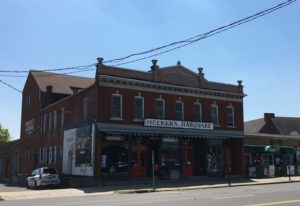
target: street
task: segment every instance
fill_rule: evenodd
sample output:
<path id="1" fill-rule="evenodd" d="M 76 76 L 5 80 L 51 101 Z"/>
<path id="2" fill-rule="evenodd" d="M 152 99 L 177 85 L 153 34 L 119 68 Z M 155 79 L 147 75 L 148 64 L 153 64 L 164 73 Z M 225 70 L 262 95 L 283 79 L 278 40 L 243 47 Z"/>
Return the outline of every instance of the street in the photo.
<path id="1" fill-rule="evenodd" d="M 209 205 L 213 206 L 217 205 L 240 206 L 246 205 L 251 206 L 282 205 L 295 206 L 300 204 L 300 183 L 290 183 L 286 184 L 281 184 L 259 185 L 251 186 L 233 187 L 208 189 L 176 191 L 164 192 L 147 193 L 129 194 L 118 194 L 96 195 L 83 196 L 79 197 L 57 198 L 23 200 L 9 201 L 1 201 L 0 206 L 7 206 L 11 205 L 16 206 L 32 205 L 33 206 L 37 205 L 50 206 L 57 205 L 61 206 L 84 205 L 90 206 L 99 205 L 108 205 L 112 206 L 123 205 L 156 205 L 154 206 L 167 205 L 177 206 L 186 205 Z"/>

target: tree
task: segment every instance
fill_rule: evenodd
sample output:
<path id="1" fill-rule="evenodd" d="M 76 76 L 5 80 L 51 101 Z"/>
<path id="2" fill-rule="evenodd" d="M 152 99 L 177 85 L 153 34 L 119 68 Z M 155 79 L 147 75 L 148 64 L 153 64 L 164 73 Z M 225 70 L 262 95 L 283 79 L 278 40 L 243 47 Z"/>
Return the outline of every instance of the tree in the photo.
<path id="1" fill-rule="evenodd" d="M 9 141 L 10 135 L 8 129 L 2 128 L 2 126 L 0 123 L 0 143 L 4 143 Z"/>

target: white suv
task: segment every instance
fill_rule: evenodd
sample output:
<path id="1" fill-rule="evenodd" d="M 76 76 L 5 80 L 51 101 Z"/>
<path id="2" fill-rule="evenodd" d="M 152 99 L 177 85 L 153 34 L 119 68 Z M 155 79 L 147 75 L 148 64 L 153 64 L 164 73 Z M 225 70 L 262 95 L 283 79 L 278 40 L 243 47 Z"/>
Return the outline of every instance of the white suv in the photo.
<path id="1" fill-rule="evenodd" d="M 60 183 L 60 179 L 55 169 L 46 167 L 42 167 L 42 168 L 35 169 L 32 173 L 27 179 L 26 186 L 28 188 L 36 188 L 44 186 L 51 186 L 49 185 L 58 186 Z"/>

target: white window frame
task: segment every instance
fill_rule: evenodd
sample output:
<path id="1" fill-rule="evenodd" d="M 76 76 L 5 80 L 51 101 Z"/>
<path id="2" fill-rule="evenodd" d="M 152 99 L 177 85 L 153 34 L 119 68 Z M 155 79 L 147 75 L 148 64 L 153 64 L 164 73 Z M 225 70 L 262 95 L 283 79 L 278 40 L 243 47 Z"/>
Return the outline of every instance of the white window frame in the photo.
<path id="1" fill-rule="evenodd" d="M 123 112 L 122 110 L 123 106 L 123 102 L 122 95 L 118 94 L 112 94 L 111 99 L 111 120 L 123 120 Z M 113 102 L 113 98 L 115 97 L 119 97 L 120 99 L 119 98 L 120 103 L 120 107 L 119 110 L 120 108 L 119 114 L 120 112 L 120 116 L 116 117 L 118 116 L 113 116 L 113 109 L 114 111 Z"/>
<path id="2" fill-rule="evenodd" d="M 234 116 L 235 114 L 234 107 L 230 105 L 231 106 L 227 106 L 226 110 L 226 123 L 227 127 L 235 127 L 235 121 Z M 227 115 L 228 115 L 227 111 L 229 111 L 227 109 L 231 109 L 232 113 L 232 125 L 227 124 L 229 123 L 228 120 L 228 116 Z"/>
<path id="3" fill-rule="evenodd" d="M 48 114 L 49 118 L 49 128 L 48 132 L 50 133 L 52 130 L 52 116 L 53 116 L 52 112 L 49 112 L 49 116 Z"/>
<path id="4" fill-rule="evenodd" d="M 219 116 L 218 105 L 216 104 L 211 104 L 211 122 L 214 123 L 214 126 L 219 126 Z M 216 114 L 216 122 L 213 122 L 213 118 L 212 109 L 215 108 Z"/>
<path id="5" fill-rule="evenodd" d="M 135 96 L 134 99 L 134 121 L 142 121 L 144 118 L 144 97 L 140 96 Z M 143 116 L 139 117 L 136 117 L 136 99 L 141 99 L 142 101 L 142 106 L 141 111 L 142 109 L 141 114 Z"/>
<path id="6" fill-rule="evenodd" d="M 47 115 L 45 112 L 44 117 L 44 123 L 43 132 L 46 133 L 47 127 Z"/>
<path id="7" fill-rule="evenodd" d="M 184 105 L 183 101 L 176 101 L 175 104 L 175 119 L 180 121 L 184 121 Z M 181 104 L 181 111 L 179 111 L 177 111 L 177 104 Z M 177 112 L 179 115 L 179 112 L 181 113 L 181 119 L 177 119 Z"/>
<path id="8" fill-rule="evenodd" d="M 194 121 L 198 122 L 197 121 L 196 117 L 195 119 L 196 115 L 199 115 L 199 122 L 202 122 L 202 104 L 198 102 L 197 102 L 193 104 L 193 108 Z M 196 114 L 194 109 L 196 108 L 194 106 L 199 106 L 200 110 L 199 109 L 199 114 Z"/>
<path id="9" fill-rule="evenodd" d="M 165 119 L 165 100 L 161 98 L 156 98 L 155 101 L 155 106 L 154 104 L 155 108 L 155 118 L 158 119 Z M 157 112 L 156 103 L 157 101 L 161 101 L 163 106 L 162 110 L 163 108 L 162 117 L 163 118 L 159 118 L 157 115 Z"/>

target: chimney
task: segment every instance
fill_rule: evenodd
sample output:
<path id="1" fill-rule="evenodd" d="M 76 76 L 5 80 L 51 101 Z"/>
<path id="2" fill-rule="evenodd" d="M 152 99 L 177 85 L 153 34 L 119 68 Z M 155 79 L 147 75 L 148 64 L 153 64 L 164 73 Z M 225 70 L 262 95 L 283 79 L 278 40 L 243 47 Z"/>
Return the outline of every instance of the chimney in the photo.
<path id="1" fill-rule="evenodd" d="M 243 88 L 244 86 L 242 84 L 242 80 L 238 80 L 237 82 L 238 84 L 239 90 L 242 94 L 243 92 Z"/>
<path id="2" fill-rule="evenodd" d="M 159 68 L 159 66 L 157 64 L 157 60 L 155 59 L 153 59 L 152 62 L 153 65 L 149 68 L 151 68 L 151 72 L 156 72 Z"/>
<path id="3" fill-rule="evenodd" d="M 97 60 L 98 63 L 96 65 L 96 72 L 95 77 L 96 75 L 96 81 L 98 81 L 98 77 L 97 79 L 98 74 L 100 74 L 100 70 L 104 67 L 103 60 L 104 62 L 104 58 L 100 57 L 98 57 Z"/>
<path id="4" fill-rule="evenodd" d="M 46 104 L 47 106 L 51 104 L 52 102 L 52 90 L 53 86 L 48 85 L 47 87 L 46 85 Z"/>
<path id="5" fill-rule="evenodd" d="M 181 66 L 181 61 L 179 60 L 178 59 L 177 64 L 178 67 Z"/>
<path id="6" fill-rule="evenodd" d="M 273 113 L 264 113 L 264 120 L 266 123 L 271 121 L 272 118 L 275 118 L 275 114 Z"/>
<path id="7" fill-rule="evenodd" d="M 199 87 L 202 87 L 205 80 L 204 76 L 205 74 L 203 72 L 203 68 L 201 67 L 198 68 L 199 83 Z"/>

